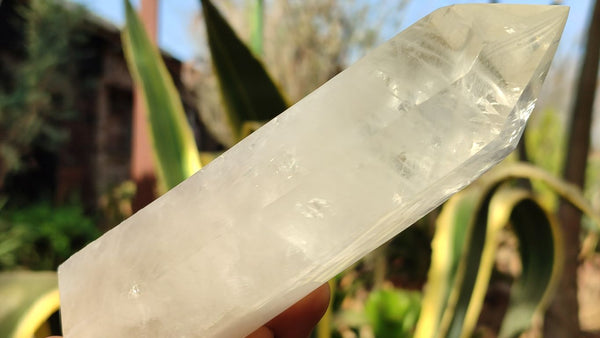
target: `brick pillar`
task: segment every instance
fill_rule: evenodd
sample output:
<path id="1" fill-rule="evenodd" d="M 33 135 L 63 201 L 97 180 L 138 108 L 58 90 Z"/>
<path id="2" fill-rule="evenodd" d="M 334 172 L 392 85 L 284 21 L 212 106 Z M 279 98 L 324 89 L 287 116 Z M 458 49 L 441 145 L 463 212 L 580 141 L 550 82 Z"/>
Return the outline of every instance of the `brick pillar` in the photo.
<path id="1" fill-rule="evenodd" d="M 131 175 L 137 187 L 137 191 L 132 203 L 132 207 L 134 212 L 142 208 L 155 199 L 156 178 L 154 169 L 152 149 L 149 136 L 149 127 L 147 122 L 145 109 L 140 89 L 135 87 L 134 92 L 133 114 L 132 123 L 132 144 Z M 141 18 L 146 30 L 152 41 L 156 44 L 157 38 L 157 26 L 158 0 L 142 0 L 140 12 Z"/>

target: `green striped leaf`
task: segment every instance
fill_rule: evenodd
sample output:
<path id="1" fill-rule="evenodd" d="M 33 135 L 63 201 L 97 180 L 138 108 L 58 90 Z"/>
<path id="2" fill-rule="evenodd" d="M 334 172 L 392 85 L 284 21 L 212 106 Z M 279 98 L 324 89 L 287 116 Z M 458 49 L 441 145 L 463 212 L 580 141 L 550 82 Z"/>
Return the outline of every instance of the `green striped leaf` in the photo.
<path id="1" fill-rule="evenodd" d="M 417 325 L 416 337 L 470 337 L 473 333 L 483 305 L 494 264 L 499 234 L 509 223 L 518 239 L 523 271 L 520 277 L 512 286 L 509 307 L 500 332 L 500 337 L 514 337 L 531 327 L 533 321 L 541 317 L 557 282 L 563 256 L 559 228 L 552 215 L 545 211 L 540 202 L 528 191 L 505 187 L 501 184 L 508 179 L 521 176 L 513 169 L 491 176 L 452 197 L 445 205 L 438 219 L 436 232 L 432 245 L 432 261 L 424 296 L 422 314 Z"/>
<path id="2" fill-rule="evenodd" d="M 514 337 L 531 327 L 533 321 L 540 318 L 557 281 L 562 261 L 562 255 L 560 239 L 560 229 L 550 214 L 546 212 L 532 194 L 525 190 L 508 188 L 495 189 L 499 186 L 494 186 L 483 195 L 483 203 L 476 212 L 474 221 L 471 241 L 477 241 L 483 245 L 472 245 L 465 251 L 468 256 L 460 286 L 454 290 L 458 295 L 451 295 L 451 303 L 456 298 L 456 303 L 449 307 L 453 312 L 446 312 L 439 331 L 446 332 L 448 337 L 469 337 L 473 332 L 482 307 L 494 264 L 499 234 L 506 225 L 510 224 L 518 239 L 523 268 L 521 276 L 512 286 L 510 304 L 500 332 L 500 337 Z"/>
<path id="3" fill-rule="evenodd" d="M 232 131 L 237 141 L 244 137 L 242 129 L 247 122 L 259 123 L 269 121 L 287 108 L 287 103 L 261 63 L 240 39 L 212 3 L 208 0 L 201 0 L 210 50 L 214 69 L 218 77 L 221 93 Z"/>
<path id="4" fill-rule="evenodd" d="M 128 0 L 125 0 L 126 26 L 122 33 L 122 40 L 129 69 L 136 85 L 141 89 L 149 126 L 150 135 L 153 147 L 159 185 L 159 189 L 164 192 L 175 186 L 200 169 L 200 162 L 197 148 L 182 105 L 179 95 L 156 46 L 150 40 L 140 19 Z"/>
<path id="5" fill-rule="evenodd" d="M 434 337 L 438 331 L 439 325 L 447 305 L 449 296 L 456 278 L 458 267 L 468 234 L 470 221 L 476 205 L 478 195 L 466 190 L 458 194 L 463 198 L 452 198 L 445 203 L 442 211 L 438 217 L 437 222 L 436 233 L 432 241 L 432 253 L 431 264 L 428 274 L 428 282 L 425 289 L 421 313 L 415 334 L 416 337 Z"/>
<path id="6" fill-rule="evenodd" d="M 45 272 L 18 271 L 14 272 L 6 272 L 0 273 L 0 297 L 2 306 L 0 306 L 0 337 L 15 338 L 28 338 L 33 337 L 35 333 L 48 335 L 52 332 L 41 332 L 46 322 L 51 315 L 58 311 L 59 307 L 59 298 L 57 277 L 55 272 Z"/>
<path id="7" fill-rule="evenodd" d="M 557 285 L 558 277 L 562 267 L 563 249 L 560 232 L 560 228 L 552 215 L 548 213 L 542 208 L 539 200 L 526 191 L 514 189 L 507 189 L 497 192 L 492 200 L 489 230 L 496 237 L 502 227 L 509 222 L 519 241 L 519 248 L 522 264 L 522 272 L 520 277 L 513 286 L 509 306 L 500 331 L 500 337 L 516 337 L 529 328 L 533 320 L 541 320 L 544 311 L 549 303 L 549 299 Z M 496 250 L 495 244 L 483 252 L 487 260 L 493 260 Z M 490 276 L 481 276 L 488 279 Z M 491 244 L 490 240 L 485 242 Z"/>

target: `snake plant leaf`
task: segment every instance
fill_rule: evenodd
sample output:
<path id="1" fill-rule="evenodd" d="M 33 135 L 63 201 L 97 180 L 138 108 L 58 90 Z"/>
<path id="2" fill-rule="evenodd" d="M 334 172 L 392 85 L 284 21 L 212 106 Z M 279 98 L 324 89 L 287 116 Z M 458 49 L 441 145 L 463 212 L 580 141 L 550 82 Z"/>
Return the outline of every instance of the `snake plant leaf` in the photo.
<path id="1" fill-rule="evenodd" d="M 34 337 L 36 333 L 48 335 L 50 332 L 41 333 L 40 329 L 50 316 L 59 309 L 59 298 L 57 277 L 55 272 L 44 272 L 18 271 L 16 272 L 4 272 L 0 273 L 0 297 L 1 301 L 0 312 L 0 337 L 15 338 L 29 338 Z"/>
<path id="2" fill-rule="evenodd" d="M 483 304 L 495 259 L 499 234 L 506 225 L 510 224 L 519 241 L 519 247 L 522 264 L 522 274 L 512 286 L 509 306 L 500 331 L 500 337 L 515 337 L 532 326 L 533 321 L 541 317 L 557 282 L 563 255 L 558 226 L 551 215 L 545 211 L 538 200 L 526 190 L 510 188 L 500 188 L 496 185 L 485 194 L 485 203 L 476 216 L 475 227 L 485 229 L 484 238 L 472 238 L 483 243 L 480 253 L 479 265 L 473 265 L 473 260 L 467 260 L 467 266 L 464 271 L 468 274 L 475 272 L 475 278 L 464 277 L 455 311 L 458 315 L 448 314 L 450 326 L 448 330 L 448 336 L 457 337 L 469 337 L 473 332 Z"/>
<path id="3" fill-rule="evenodd" d="M 422 314 L 417 326 L 416 337 L 471 337 L 482 307 L 494 264 L 499 232 L 510 223 L 518 239 L 523 269 L 521 277 L 513 284 L 509 306 L 499 337 L 513 337 L 532 326 L 532 321 L 541 315 L 556 284 L 561 266 L 562 256 L 559 229 L 552 217 L 528 191 L 501 187 L 502 180 L 498 179 L 478 184 L 456 195 L 447 202 L 438 220 L 436 233 L 432 245 L 433 252 L 428 285 L 425 290 Z"/>
<path id="4" fill-rule="evenodd" d="M 563 248 L 560 228 L 553 215 L 546 212 L 541 206 L 541 202 L 527 191 L 514 189 L 504 189 L 495 194 L 491 202 L 489 232 L 495 232 L 492 236 L 496 237 L 502 227 L 509 222 L 519 241 L 519 248 L 522 264 L 522 272 L 520 277 L 512 287 L 511 296 L 508 309 L 500 331 L 500 337 L 517 337 L 531 326 L 532 320 L 541 319 L 552 295 L 556 288 L 562 266 Z M 492 260 L 495 254 L 495 244 L 484 250 L 485 259 Z M 482 275 L 482 278 L 490 278 Z"/>
<path id="5" fill-rule="evenodd" d="M 208 0 L 201 0 L 210 50 L 214 69 L 218 77 L 221 94 L 231 127 L 232 133 L 238 141 L 243 137 L 241 129 L 247 121 L 265 122 L 272 119 L 287 108 L 286 101 L 261 63 L 240 39 L 212 3 Z"/>
<path id="6" fill-rule="evenodd" d="M 447 304 L 441 319 L 438 335 L 449 337 L 467 337 L 471 335 L 473 327 L 467 325 L 472 322 L 473 309 L 472 304 L 476 307 L 478 303 L 482 303 L 487 289 L 487 283 L 482 290 L 475 289 L 480 270 L 492 270 L 493 264 L 489 266 L 483 266 L 481 260 L 485 242 L 490 238 L 486 238 L 487 230 L 487 222 L 491 199 L 497 187 L 497 184 L 488 189 L 484 188 L 478 191 L 468 192 L 478 195 L 477 202 L 467 226 L 466 240 L 457 265 L 456 275 L 448 295 Z M 477 311 L 475 320 L 480 315 Z"/>
<path id="7" fill-rule="evenodd" d="M 435 337 L 443 314 L 448 302 L 448 298 L 455 280 L 458 267 L 467 238 L 468 226 L 480 193 L 473 187 L 457 194 L 458 197 L 449 199 L 445 204 L 437 220 L 436 232 L 431 244 L 432 250 L 431 264 L 428 274 L 428 282 L 425 287 L 421 313 L 414 337 Z"/>
<path id="8" fill-rule="evenodd" d="M 169 74 L 157 48 L 151 41 L 139 17 L 128 0 L 124 0 L 126 17 L 126 26 L 122 33 L 122 40 L 129 69 L 136 85 L 141 89 L 147 117 L 159 182 L 159 189 L 163 192 L 173 187 L 200 169 L 200 162 L 198 152 L 192 132 L 187 121 L 182 103 L 172 79 Z"/>
<path id="9" fill-rule="evenodd" d="M 541 182 L 549 188 L 553 192 L 578 209 L 591 220 L 590 231 L 586 240 L 582 243 L 582 247 L 579 256 L 582 258 L 587 257 L 591 257 L 595 251 L 598 241 L 598 234 L 600 234 L 600 213 L 587 201 L 579 187 L 554 176 L 550 173 L 540 168 L 530 164 L 524 163 L 515 163 L 510 165 L 500 167 L 495 171 L 493 180 L 499 181 L 511 178 L 525 178 Z"/>

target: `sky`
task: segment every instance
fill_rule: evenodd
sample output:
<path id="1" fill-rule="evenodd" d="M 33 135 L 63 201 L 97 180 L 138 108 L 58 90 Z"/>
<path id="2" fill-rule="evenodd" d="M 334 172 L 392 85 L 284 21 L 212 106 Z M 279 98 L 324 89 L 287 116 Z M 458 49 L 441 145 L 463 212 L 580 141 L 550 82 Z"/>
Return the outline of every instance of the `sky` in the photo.
<path id="1" fill-rule="evenodd" d="M 195 37 L 191 29 L 193 21 L 200 9 L 200 0 L 159 0 L 159 24 L 158 41 L 161 48 L 182 61 L 192 60 L 197 53 L 198 44 L 194 41 Z M 569 17 L 559 49 L 559 55 L 565 55 L 575 52 L 577 57 L 581 49 L 583 36 L 587 28 L 592 0 L 568 0 L 561 2 L 571 8 Z M 489 1 L 459 1 L 437 0 L 411 0 L 404 13 L 399 13 L 403 18 L 402 29 L 408 26 L 435 9 L 455 3 L 485 3 Z M 82 4 L 95 14 L 104 18 L 118 26 L 122 26 L 124 22 L 123 0 L 68 0 Z M 549 4 L 551 0 L 510 1 L 505 0 L 500 3 L 508 3 Z M 390 38 L 398 32 L 390 29 L 384 29 L 381 33 L 381 40 L 384 41 Z M 140 0 L 131 0 L 132 4 L 137 7 Z M 376 0 L 367 0 L 373 2 Z"/>

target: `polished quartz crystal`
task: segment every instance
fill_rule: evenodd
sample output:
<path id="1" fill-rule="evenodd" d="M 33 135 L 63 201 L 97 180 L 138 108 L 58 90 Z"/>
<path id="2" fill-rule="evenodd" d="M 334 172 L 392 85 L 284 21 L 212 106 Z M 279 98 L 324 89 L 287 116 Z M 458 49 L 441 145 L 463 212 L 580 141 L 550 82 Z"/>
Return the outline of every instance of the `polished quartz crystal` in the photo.
<path id="1" fill-rule="evenodd" d="M 65 337 L 243 337 L 323 283 L 400 232 L 482 174 L 514 149 L 532 110 L 559 41 L 568 11 L 564 6 L 548 6 L 469 4 L 441 8 L 395 36 L 212 162 L 208 166 L 70 258 L 58 269 Z"/>

